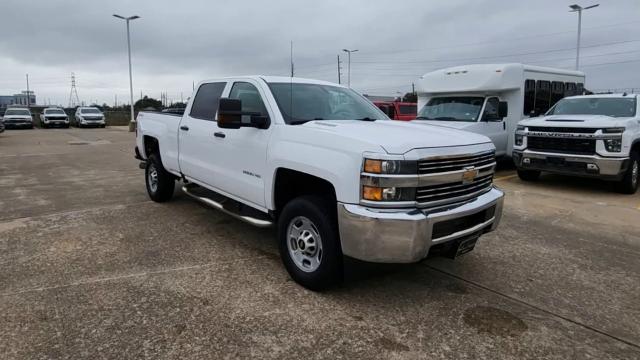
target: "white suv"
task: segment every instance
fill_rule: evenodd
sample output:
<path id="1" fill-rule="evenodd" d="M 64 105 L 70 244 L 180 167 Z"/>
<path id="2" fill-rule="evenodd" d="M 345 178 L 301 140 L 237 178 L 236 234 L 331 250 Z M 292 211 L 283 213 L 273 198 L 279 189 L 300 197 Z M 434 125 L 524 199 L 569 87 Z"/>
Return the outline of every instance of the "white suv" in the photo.
<path id="1" fill-rule="evenodd" d="M 106 124 L 105 117 L 101 110 L 95 107 L 78 107 L 75 113 L 75 119 L 77 127 L 85 127 L 92 126 L 105 128 Z"/>

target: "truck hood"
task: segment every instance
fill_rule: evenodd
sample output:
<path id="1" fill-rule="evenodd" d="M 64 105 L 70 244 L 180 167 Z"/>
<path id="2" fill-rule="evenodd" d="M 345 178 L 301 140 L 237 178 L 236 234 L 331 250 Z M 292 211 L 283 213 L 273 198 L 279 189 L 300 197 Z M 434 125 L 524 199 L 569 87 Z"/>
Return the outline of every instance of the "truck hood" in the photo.
<path id="1" fill-rule="evenodd" d="M 599 115 L 552 115 L 550 116 L 546 116 L 527 119 L 520 122 L 519 125 L 526 126 L 556 127 L 597 128 L 620 127 L 625 127 L 628 122 L 634 118 L 621 118 Z"/>
<path id="2" fill-rule="evenodd" d="M 414 149 L 423 148 L 431 148 L 463 146 L 486 143 L 491 143 L 490 139 L 482 135 L 452 129 L 443 127 L 388 120 L 369 121 L 347 120 L 325 120 L 321 121 L 311 121 L 301 125 L 310 129 L 332 132 L 340 136 L 381 146 L 390 154 L 403 154 Z"/>

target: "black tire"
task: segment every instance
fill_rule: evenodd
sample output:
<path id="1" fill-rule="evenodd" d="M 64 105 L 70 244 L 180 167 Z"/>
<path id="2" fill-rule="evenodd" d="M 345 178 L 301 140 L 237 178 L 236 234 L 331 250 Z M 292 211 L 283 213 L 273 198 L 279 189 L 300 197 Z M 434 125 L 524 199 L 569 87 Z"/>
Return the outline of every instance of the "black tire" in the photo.
<path id="1" fill-rule="evenodd" d="M 537 181 L 541 174 L 541 171 L 535 170 L 525 170 L 519 169 L 518 168 L 517 173 L 520 179 L 524 181 Z"/>
<path id="2" fill-rule="evenodd" d="M 635 194 L 638 189 L 640 181 L 640 154 L 637 152 L 633 152 L 630 157 L 630 162 L 629 167 L 622 180 L 616 183 L 616 191 L 620 193 L 627 194 Z"/>
<path id="3" fill-rule="evenodd" d="M 309 195 L 296 198 L 285 205 L 278 222 L 278 238 L 280 255 L 286 269 L 294 281 L 306 288 L 315 291 L 324 290 L 340 283 L 343 278 L 343 258 L 339 236 L 335 205 L 331 205 L 328 201 L 318 196 Z M 298 247 L 298 243 L 303 234 L 295 240 L 290 243 L 289 228 L 304 219 L 308 220 L 313 230 L 319 236 L 319 246 L 315 251 L 320 251 L 319 264 L 315 269 L 308 268 L 306 271 L 297 265 L 289 250 L 289 246 L 294 246 L 304 254 L 305 247 Z M 307 250 L 318 244 L 315 240 L 306 246 Z"/>
<path id="4" fill-rule="evenodd" d="M 165 202 L 170 201 L 174 193 L 175 181 L 174 176 L 166 171 L 163 166 L 158 155 L 156 153 L 149 156 L 146 163 L 145 174 L 146 187 L 149 197 L 156 202 Z M 154 170 L 155 172 L 155 182 L 154 180 Z"/>

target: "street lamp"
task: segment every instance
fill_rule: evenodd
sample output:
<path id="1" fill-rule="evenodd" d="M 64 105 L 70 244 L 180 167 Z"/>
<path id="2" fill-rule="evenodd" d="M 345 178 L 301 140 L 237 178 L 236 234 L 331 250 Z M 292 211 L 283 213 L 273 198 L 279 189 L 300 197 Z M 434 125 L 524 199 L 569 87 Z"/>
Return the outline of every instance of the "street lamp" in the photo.
<path id="1" fill-rule="evenodd" d="M 579 71 L 580 42 L 581 34 L 581 15 L 583 10 L 586 10 L 594 8 L 599 6 L 599 4 L 597 4 L 589 6 L 583 8 L 582 6 L 575 4 L 569 6 L 572 10 L 569 11 L 572 12 L 577 12 L 578 14 L 578 26 L 577 39 L 576 56 L 575 69 Z"/>
<path id="2" fill-rule="evenodd" d="M 125 17 L 115 14 L 112 15 L 115 17 L 126 21 L 127 37 L 128 55 L 129 69 L 130 91 L 130 102 L 131 100 L 130 111 L 131 119 L 129 125 L 129 131 L 132 132 L 135 130 L 136 124 L 134 114 L 133 90 L 132 81 L 131 53 L 130 38 L 130 29 L 129 22 L 136 19 L 141 18 L 136 15 L 128 17 Z"/>
<path id="3" fill-rule="evenodd" d="M 343 51 L 348 53 L 348 85 L 349 89 L 351 87 L 350 82 L 351 57 L 351 53 L 357 52 L 358 51 L 357 49 L 351 50 L 347 49 L 343 49 Z"/>

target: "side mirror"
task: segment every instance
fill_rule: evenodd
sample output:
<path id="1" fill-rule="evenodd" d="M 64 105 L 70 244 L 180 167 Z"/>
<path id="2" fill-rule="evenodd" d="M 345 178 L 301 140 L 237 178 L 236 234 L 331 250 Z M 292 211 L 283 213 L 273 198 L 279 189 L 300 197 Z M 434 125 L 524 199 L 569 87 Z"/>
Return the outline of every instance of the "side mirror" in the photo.
<path id="1" fill-rule="evenodd" d="M 262 129 L 269 127 L 269 117 L 255 112 L 242 112 L 242 103 L 240 99 L 220 98 L 219 100 L 218 113 L 218 124 L 219 128 L 237 129 L 241 127 L 252 127 Z M 243 122 L 243 116 L 249 116 L 249 122 Z"/>
<path id="2" fill-rule="evenodd" d="M 241 112 L 242 106 L 241 100 L 235 99 L 224 98 L 220 98 L 218 108 L 218 118 L 217 123 L 220 128 L 235 129 L 239 129 L 242 125 L 242 110 Z"/>
<path id="3" fill-rule="evenodd" d="M 498 116 L 501 120 L 508 116 L 508 103 L 505 101 L 501 101 L 500 103 L 499 101 Z"/>

